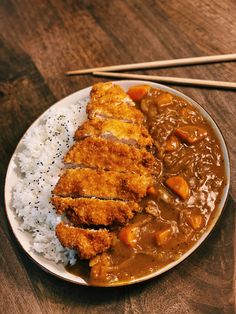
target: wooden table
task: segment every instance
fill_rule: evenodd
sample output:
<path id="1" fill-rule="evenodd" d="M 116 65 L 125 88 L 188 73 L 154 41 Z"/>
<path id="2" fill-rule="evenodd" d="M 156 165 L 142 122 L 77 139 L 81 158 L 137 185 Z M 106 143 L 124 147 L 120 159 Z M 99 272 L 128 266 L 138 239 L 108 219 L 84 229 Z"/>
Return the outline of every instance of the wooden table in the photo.
<path id="1" fill-rule="evenodd" d="M 87 67 L 216 54 L 233 53 L 236 49 L 236 2 L 232 0 L 219 1 L 215 0 L 145 1 L 104 1 L 20 0 L 1 0 L 0 5 L 0 71 L 1 181 L 0 242 L 0 313 L 176 313 L 233 313 L 235 308 L 235 246 L 236 148 L 236 93 L 232 91 L 198 88 L 175 87 L 204 106 L 217 122 L 225 137 L 231 155 L 232 171 L 232 183 L 227 205 L 218 225 L 202 246 L 190 257 L 175 268 L 159 277 L 134 286 L 108 289 L 82 287 L 64 282 L 44 272 L 30 260 L 16 242 L 6 219 L 3 196 L 4 178 L 9 160 L 20 138 L 35 119 L 52 104 L 66 95 L 102 80 L 88 75 L 77 77 L 66 77 L 63 73 L 67 70 Z M 236 63 L 231 63 L 219 64 L 167 69 L 151 70 L 141 73 L 232 81 L 236 81 Z"/>

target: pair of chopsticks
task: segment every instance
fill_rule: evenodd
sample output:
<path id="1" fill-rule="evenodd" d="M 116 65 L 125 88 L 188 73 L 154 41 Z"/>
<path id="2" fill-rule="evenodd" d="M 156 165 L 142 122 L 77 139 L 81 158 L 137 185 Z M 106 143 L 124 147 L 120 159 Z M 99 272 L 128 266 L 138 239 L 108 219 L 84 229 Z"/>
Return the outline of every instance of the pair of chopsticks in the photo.
<path id="1" fill-rule="evenodd" d="M 219 55 L 187 58 L 167 60 L 156 61 L 130 64 L 110 66 L 100 67 L 78 70 L 70 71 L 66 72 L 66 75 L 78 75 L 92 73 L 93 75 L 107 77 L 120 78 L 137 79 L 160 82 L 163 83 L 171 83 L 177 85 L 200 86 L 213 87 L 229 89 L 236 89 L 236 82 L 230 82 L 209 80 L 205 80 L 186 78 L 149 75 L 132 74 L 112 72 L 115 71 L 141 69 L 159 68 L 163 68 L 188 65 L 192 65 L 223 62 L 232 61 L 236 61 L 236 54 L 226 54 L 222 55 Z"/>

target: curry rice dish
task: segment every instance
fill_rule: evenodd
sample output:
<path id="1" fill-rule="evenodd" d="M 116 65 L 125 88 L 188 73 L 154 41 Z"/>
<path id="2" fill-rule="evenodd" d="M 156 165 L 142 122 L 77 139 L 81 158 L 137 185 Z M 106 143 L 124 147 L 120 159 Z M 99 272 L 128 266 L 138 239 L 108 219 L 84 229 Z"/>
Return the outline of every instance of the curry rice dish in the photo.
<path id="1" fill-rule="evenodd" d="M 183 99 L 147 85 L 133 86 L 126 92 L 119 86 L 109 82 L 95 84 L 91 91 L 89 103 L 87 107 L 88 120 L 75 131 L 75 143 L 64 157 L 65 168 L 53 191 L 52 203 L 58 213 L 64 217 L 62 222 L 56 226 L 56 235 L 63 246 L 77 250 L 79 259 L 76 265 L 67 267 L 68 271 L 77 274 L 94 285 L 111 285 L 118 282 L 126 282 L 143 276 L 155 271 L 177 259 L 195 243 L 206 229 L 215 213 L 225 182 L 224 167 L 222 153 L 217 139 L 211 127 L 198 111 Z"/>

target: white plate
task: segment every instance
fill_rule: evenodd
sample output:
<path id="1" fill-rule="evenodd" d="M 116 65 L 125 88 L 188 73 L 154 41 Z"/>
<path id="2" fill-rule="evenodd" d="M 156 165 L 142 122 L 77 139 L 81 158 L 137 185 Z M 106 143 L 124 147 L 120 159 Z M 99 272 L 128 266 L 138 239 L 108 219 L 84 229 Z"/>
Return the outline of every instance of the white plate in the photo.
<path id="1" fill-rule="evenodd" d="M 31 250 L 32 235 L 28 232 L 22 232 L 19 228 L 20 222 L 16 217 L 14 210 L 12 207 L 12 191 L 18 179 L 19 168 L 15 161 L 16 155 L 20 148 L 22 140 L 20 141 L 10 161 L 6 175 L 5 188 L 5 203 L 7 216 L 15 236 L 22 247 L 29 256 L 44 270 L 64 280 L 83 285 L 89 285 L 83 279 L 66 271 L 63 265 L 48 260 Z M 202 242 L 206 239 L 218 220 L 225 204 L 228 193 L 230 181 L 230 167 L 228 151 L 223 137 L 218 127 L 214 121 L 206 111 L 201 106 L 191 99 L 183 94 L 171 88 L 158 84 L 150 82 L 126 80 L 128 81 L 116 81 L 115 83 L 120 85 L 127 90 L 130 86 L 142 84 L 148 84 L 152 86 L 172 93 L 183 98 L 199 110 L 206 120 L 211 124 L 220 143 L 225 163 L 225 171 L 227 180 L 217 212 L 207 230 L 195 244 L 193 247 L 184 254 L 177 260 L 155 272 L 137 279 L 135 279 L 126 283 L 122 282 L 115 283 L 114 286 L 137 283 L 154 277 L 159 275 L 174 267 L 186 258 L 199 247 Z M 61 107 L 63 108 L 78 101 L 82 100 L 89 96 L 91 87 L 89 87 L 77 92 L 76 92 L 54 104 L 51 108 L 55 109 L 59 112 Z M 31 130 L 39 124 L 48 110 L 40 116 L 31 126 L 28 130 Z M 85 108 L 82 108 L 80 124 L 86 119 Z"/>

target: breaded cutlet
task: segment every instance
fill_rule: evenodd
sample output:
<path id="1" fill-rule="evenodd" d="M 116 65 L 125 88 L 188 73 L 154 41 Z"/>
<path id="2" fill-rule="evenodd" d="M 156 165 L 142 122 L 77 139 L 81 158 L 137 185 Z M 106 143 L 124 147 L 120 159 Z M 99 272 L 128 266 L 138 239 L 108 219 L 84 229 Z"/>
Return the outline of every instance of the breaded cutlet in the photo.
<path id="1" fill-rule="evenodd" d="M 132 100 L 126 93 L 122 87 L 116 84 L 114 84 L 110 82 L 105 82 L 107 83 L 98 83 L 93 86 L 90 93 L 90 101 L 94 103 L 105 104 L 108 106 L 115 104 L 126 103 L 131 106 L 135 106 L 135 104 Z"/>
<path id="2" fill-rule="evenodd" d="M 91 198 L 78 198 L 74 199 L 69 197 L 64 198 L 60 197 L 53 197 L 51 200 L 56 209 L 58 214 L 66 212 L 71 221 L 76 225 L 101 225 L 108 226 L 114 223 L 125 224 L 127 220 L 132 219 L 135 213 L 140 211 L 140 206 L 133 201 L 123 202 L 125 201 L 102 200 Z"/>
<path id="3" fill-rule="evenodd" d="M 119 120 L 110 120 L 92 119 L 85 122 L 79 127 L 75 133 L 76 140 L 80 140 L 86 137 L 92 136 L 105 138 L 109 140 L 123 142 L 123 143 L 140 147 L 149 147 L 153 145 L 153 141 L 147 130 L 144 126 L 136 124 L 128 123 L 123 122 Z"/>
<path id="4" fill-rule="evenodd" d="M 108 107 L 106 103 L 102 103 L 90 102 L 87 106 L 86 110 L 90 119 L 96 118 L 107 119 L 115 119 L 120 120 L 124 122 L 142 124 L 144 120 L 144 117 L 141 111 L 134 107 L 129 105 L 126 103 L 114 104 L 110 104 Z"/>
<path id="5" fill-rule="evenodd" d="M 141 124 L 144 119 L 142 112 L 135 107 L 135 105 L 131 99 L 120 86 L 109 82 L 107 83 L 99 83 L 94 85 L 91 91 L 90 96 L 90 101 L 87 106 L 86 110 L 90 119 L 97 118 L 107 119 L 108 118 L 113 119 L 117 119 L 121 120 L 125 122 L 129 122 Z"/>
<path id="6" fill-rule="evenodd" d="M 67 153 L 64 158 L 64 162 L 69 165 L 73 166 L 86 167 L 97 169 L 106 170 L 111 170 L 121 172 L 133 172 L 143 174 L 149 174 L 154 172 L 154 166 L 155 160 L 153 155 L 145 149 L 140 149 L 117 142 L 112 142 L 105 139 L 93 137 L 88 137 L 83 140 L 76 142 Z"/>
<path id="7" fill-rule="evenodd" d="M 141 175 L 133 173 L 120 173 L 113 171 L 99 171 L 92 169 L 82 169 L 78 168 L 76 169 L 67 169 L 60 178 L 53 191 L 53 194 L 60 196 L 70 196 L 75 197 L 79 196 L 104 198 L 105 199 L 134 200 L 138 200 L 145 196 L 149 187 L 153 185 L 153 179 L 151 175 Z"/>
<path id="8" fill-rule="evenodd" d="M 113 236 L 108 230 L 104 229 L 95 230 L 78 228 L 64 224 L 65 223 L 59 223 L 56 227 L 55 231 L 58 238 L 62 246 L 77 250 L 79 255 L 81 259 L 90 259 L 98 254 L 104 252 L 110 248 L 112 244 L 112 240 Z"/>

